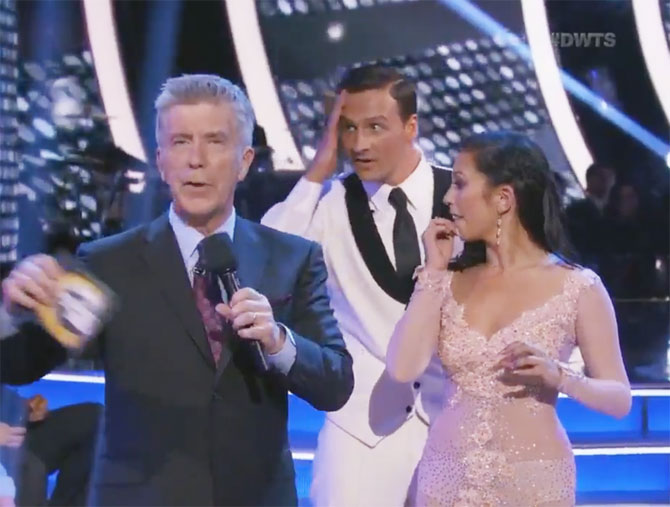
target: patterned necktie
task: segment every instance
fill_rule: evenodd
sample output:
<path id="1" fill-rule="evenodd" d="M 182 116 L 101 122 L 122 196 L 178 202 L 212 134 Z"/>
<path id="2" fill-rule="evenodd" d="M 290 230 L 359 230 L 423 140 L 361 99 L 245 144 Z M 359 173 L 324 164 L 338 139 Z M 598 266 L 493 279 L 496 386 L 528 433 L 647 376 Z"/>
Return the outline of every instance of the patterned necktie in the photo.
<path id="1" fill-rule="evenodd" d="M 215 310 L 215 306 L 222 301 L 221 293 L 218 281 L 214 275 L 205 271 L 198 265 L 197 265 L 193 273 L 193 288 L 196 305 L 201 315 L 203 323 L 211 350 L 216 363 L 218 364 L 226 334 L 227 325 L 224 320 Z"/>
<path id="2" fill-rule="evenodd" d="M 396 210 L 396 215 L 393 227 L 393 243 L 396 260 L 396 269 L 398 276 L 404 279 L 411 279 L 415 269 L 421 262 L 420 252 L 415 224 L 407 208 L 407 197 L 401 188 L 397 187 L 391 191 L 388 199 L 390 203 Z"/>

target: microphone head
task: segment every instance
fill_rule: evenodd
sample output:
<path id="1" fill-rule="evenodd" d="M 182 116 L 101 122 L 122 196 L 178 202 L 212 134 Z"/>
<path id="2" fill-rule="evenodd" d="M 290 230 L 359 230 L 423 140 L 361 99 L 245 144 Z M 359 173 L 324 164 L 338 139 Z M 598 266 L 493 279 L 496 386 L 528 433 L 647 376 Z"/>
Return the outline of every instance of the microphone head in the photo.
<path id="1" fill-rule="evenodd" d="M 229 235 L 225 233 L 219 233 L 208 236 L 202 240 L 198 246 L 199 254 L 199 262 L 205 270 L 216 273 L 220 273 L 237 270 L 237 260 L 233 250 L 233 244 Z"/>

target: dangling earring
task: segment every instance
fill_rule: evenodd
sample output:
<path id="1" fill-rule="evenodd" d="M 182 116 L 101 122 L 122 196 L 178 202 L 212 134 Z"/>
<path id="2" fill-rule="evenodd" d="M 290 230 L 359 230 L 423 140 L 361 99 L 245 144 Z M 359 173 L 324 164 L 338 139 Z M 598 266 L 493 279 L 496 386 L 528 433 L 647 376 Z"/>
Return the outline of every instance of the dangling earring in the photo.
<path id="1" fill-rule="evenodd" d="M 496 223 L 496 246 L 500 246 L 501 231 L 501 227 L 502 221 L 500 216 L 498 216 Z"/>

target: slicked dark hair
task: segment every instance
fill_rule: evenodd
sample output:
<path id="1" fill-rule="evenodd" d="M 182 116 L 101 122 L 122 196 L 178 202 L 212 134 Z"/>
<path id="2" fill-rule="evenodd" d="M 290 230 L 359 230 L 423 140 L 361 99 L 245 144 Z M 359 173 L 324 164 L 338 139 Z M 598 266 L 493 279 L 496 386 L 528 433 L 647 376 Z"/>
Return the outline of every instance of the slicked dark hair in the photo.
<path id="1" fill-rule="evenodd" d="M 352 93 L 389 88 L 390 94 L 396 101 L 401 119 L 405 122 L 413 115 L 417 113 L 417 101 L 416 86 L 395 68 L 377 64 L 369 64 L 350 69 L 343 77 L 337 87 L 338 92 L 345 90 Z"/>
<path id="2" fill-rule="evenodd" d="M 524 134 L 508 131 L 479 133 L 466 139 L 461 146 L 461 153 L 472 153 L 477 168 L 487 179 L 492 187 L 504 184 L 512 185 L 516 197 L 519 220 L 533 242 L 544 250 L 557 256 L 569 265 L 573 265 L 575 256 L 565 230 L 560 198 L 555 179 L 549 164 L 542 150 Z M 476 241 L 468 250 L 463 257 L 456 265 L 461 268 L 472 266 L 485 260 L 485 249 L 482 243 L 475 247 Z"/>

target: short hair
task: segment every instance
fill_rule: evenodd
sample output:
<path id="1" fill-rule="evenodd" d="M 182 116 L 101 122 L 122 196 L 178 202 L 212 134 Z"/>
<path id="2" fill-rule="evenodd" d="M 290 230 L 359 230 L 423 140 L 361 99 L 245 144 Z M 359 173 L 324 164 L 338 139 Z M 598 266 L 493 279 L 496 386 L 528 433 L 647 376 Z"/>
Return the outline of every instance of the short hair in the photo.
<path id="1" fill-rule="evenodd" d="M 601 173 L 605 171 L 609 171 L 616 175 L 616 172 L 611 165 L 604 163 L 595 161 L 587 169 L 585 175 L 587 180 L 590 179 L 598 173 Z"/>
<path id="2" fill-rule="evenodd" d="M 352 93 L 389 88 L 390 94 L 396 101 L 401 119 L 406 122 L 412 115 L 417 114 L 417 101 L 416 86 L 395 68 L 378 64 L 369 64 L 350 69 L 343 77 L 337 87 L 338 92 L 345 90 Z"/>
<path id="3" fill-rule="evenodd" d="M 160 128 L 160 117 L 162 113 L 174 105 L 199 103 L 204 101 L 228 103 L 234 111 L 237 119 L 237 132 L 240 140 L 247 146 L 252 146 L 253 130 L 255 120 L 254 113 L 250 102 L 244 92 L 236 85 L 230 81 L 217 75 L 201 74 L 185 74 L 181 76 L 169 78 L 161 87 L 161 91 L 155 101 L 156 117 L 156 141 L 159 142 Z"/>

